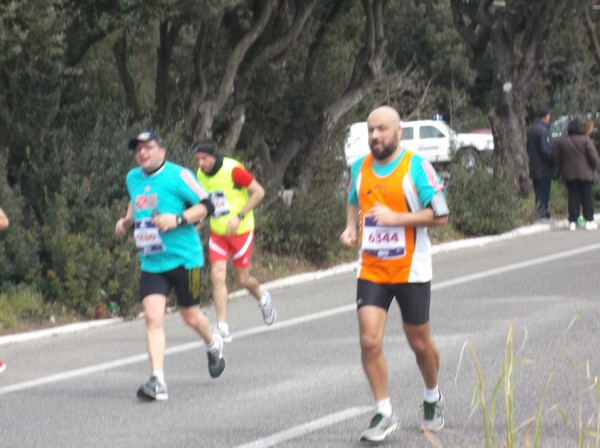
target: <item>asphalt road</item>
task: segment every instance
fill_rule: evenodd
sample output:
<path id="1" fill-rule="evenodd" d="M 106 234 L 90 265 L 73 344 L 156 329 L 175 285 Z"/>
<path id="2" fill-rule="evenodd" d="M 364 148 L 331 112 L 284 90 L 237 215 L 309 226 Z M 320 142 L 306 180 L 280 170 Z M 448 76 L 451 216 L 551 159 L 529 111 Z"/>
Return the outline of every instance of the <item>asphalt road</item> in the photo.
<path id="1" fill-rule="evenodd" d="M 0 346 L 0 354 L 10 367 L 0 377 L 0 447 L 293 447 L 358 447 L 360 433 L 368 425 L 374 405 L 361 367 L 354 301 L 355 273 L 346 272 L 271 291 L 280 316 L 273 327 L 263 326 L 258 308 L 248 296 L 232 299 L 229 309 L 234 341 L 226 346 L 227 369 L 219 379 L 209 378 L 204 347 L 175 313 L 167 317 L 167 347 L 166 374 L 170 399 L 165 402 L 140 402 L 136 397 L 136 388 L 148 378 L 143 321 L 129 321 L 87 331 Z M 600 280 L 600 232 L 558 230 L 435 254 L 431 327 L 442 358 L 440 386 L 446 401 L 446 428 L 430 440 L 418 431 L 423 387 L 412 353 L 404 340 L 398 309 L 393 305 L 389 316 L 384 349 L 388 360 L 391 396 L 402 430 L 387 446 L 426 447 L 484 447 L 486 438 L 497 446 L 505 445 L 507 420 L 517 428 L 515 446 L 526 446 L 526 438 L 533 442 L 535 423 L 531 423 L 541 408 L 540 447 L 576 447 L 583 427 L 597 432 L 600 392 L 591 386 L 599 374 Z M 477 367 L 481 369 L 488 420 L 487 436 L 481 406 L 476 406 L 479 396 Z M 509 333 L 513 342 L 512 363 L 503 362 Z M 510 383 L 504 393 L 503 366 L 511 366 Z M 514 398 L 512 417 L 506 418 L 505 396 Z M 206 310 L 212 321 L 215 313 Z"/>

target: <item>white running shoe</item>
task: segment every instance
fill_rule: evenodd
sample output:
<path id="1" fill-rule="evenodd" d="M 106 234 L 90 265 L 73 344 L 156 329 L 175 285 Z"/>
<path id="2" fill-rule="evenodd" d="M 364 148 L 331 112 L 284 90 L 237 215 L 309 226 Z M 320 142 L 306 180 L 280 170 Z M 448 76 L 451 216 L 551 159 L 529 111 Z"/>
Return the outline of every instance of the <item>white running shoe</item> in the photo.
<path id="1" fill-rule="evenodd" d="M 576 228 L 577 226 L 575 222 L 570 222 L 568 227 L 569 231 L 576 231 Z"/>
<path id="2" fill-rule="evenodd" d="M 388 418 L 377 412 L 372 418 L 368 427 L 361 435 L 361 440 L 365 440 L 371 442 L 381 442 L 387 438 L 394 435 L 398 430 L 398 423 L 394 415 Z"/>
<path id="3" fill-rule="evenodd" d="M 147 400 L 167 401 L 168 395 L 166 383 L 161 383 L 156 376 L 152 375 L 147 383 L 140 386 L 137 392 L 137 397 Z"/>
<path id="4" fill-rule="evenodd" d="M 586 230 L 597 230 L 598 228 L 597 224 L 593 221 L 587 221 L 585 225 Z"/>
<path id="5" fill-rule="evenodd" d="M 268 291 L 264 291 L 262 295 L 266 302 L 263 306 L 259 302 L 259 309 L 260 307 L 263 317 L 263 319 L 266 325 L 272 325 L 275 321 L 277 317 L 277 312 L 272 302 L 271 296 Z"/>
<path id="6" fill-rule="evenodd" d="M 212 378 L 216 378 L 222 374 L 225 369 L 225 360 L 223 356 L 223 340 L 221 336 L 217 333 L 213 333 L 213 337 L 217 345 L 215 349 L 211 351 L 207 351 L 208 363 L 208 367 L 209 373 Z"/>
<path id="7" fill-rule="evenodd" d="M 432 432 L 437 432 L 441 430 L 444 426 L 444 421 L 443 412 L 445 404 L 443 397 L 440 392 L 439 401 L 432 403 L 425 401 L 423 403 L 423 417 L 420 430 L 423 431 L 428 430 Z"/>

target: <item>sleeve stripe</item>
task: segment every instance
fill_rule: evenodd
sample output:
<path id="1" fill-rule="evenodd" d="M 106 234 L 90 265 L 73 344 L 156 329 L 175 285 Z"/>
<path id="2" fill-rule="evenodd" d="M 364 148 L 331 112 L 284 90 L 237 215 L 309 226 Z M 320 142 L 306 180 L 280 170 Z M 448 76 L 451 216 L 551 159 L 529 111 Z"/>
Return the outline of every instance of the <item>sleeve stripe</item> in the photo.
<path id="1" fill-rule="evenodd" d="M 186 184 L 201 200 L 208 199 L 208 196 L 205 190 L 199 184 L 196 177 L 189 170 L 185 169 L 181 171 L 180 176 Z"/>
<path id="2" fill-rule="evenodd" d="M 431 164 L 427 160 L 423 160 L 423 164 L 422 165 L 427 177 L 429 184 L 433 187 L 436 192 L 443 190 L 444 186 L 439 181 L 435 171 Z"/>

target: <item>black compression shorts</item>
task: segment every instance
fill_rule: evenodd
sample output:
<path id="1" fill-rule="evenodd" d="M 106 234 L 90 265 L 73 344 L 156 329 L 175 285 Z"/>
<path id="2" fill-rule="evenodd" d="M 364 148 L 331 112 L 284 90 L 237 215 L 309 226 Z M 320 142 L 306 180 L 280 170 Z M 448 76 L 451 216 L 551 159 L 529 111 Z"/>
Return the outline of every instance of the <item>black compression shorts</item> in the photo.
<path id="1" fill-rule="evenodd" d="M 201 268 L 193 268 L 188 270 L 183 267 L 178 268 L 161 273 L 151 273 L 142 271 L 140 279 L 140 301 L 150 294 L 158 294 L 167 296 L 172 287 L 175 289 L 178 305 L 182 307 L 189 307 L 200 303 Z"/>
<path id="2" fill-rule="evenodd" d="M 429 320 L 429 315 L 431 291 L 431 282 L 417 283 L 381 284 L 359 279 L 357 285 L 357 309 L 367 305 L 377 306 L 388 311 L 391 303 L 395 296 L 400 309 L 403 321 L 408 324 L 417 325 L 426 324 Z"/>

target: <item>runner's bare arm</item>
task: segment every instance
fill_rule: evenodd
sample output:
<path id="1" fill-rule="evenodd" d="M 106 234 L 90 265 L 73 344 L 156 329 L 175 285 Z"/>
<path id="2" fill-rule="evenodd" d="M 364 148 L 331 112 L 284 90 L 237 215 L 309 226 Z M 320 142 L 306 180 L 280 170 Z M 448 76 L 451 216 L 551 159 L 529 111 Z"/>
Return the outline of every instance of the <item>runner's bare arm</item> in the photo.
<path id="1" fill-rule="evenodd" d="M 448 216 L 435 217 L 433 211 L 430 207 L 426 207 L 421 210 L 413 212 L 397 212 L 382 204 L 376 204 L 366 215 L 370 217 L 378 224 L 389 226 L 422 227 L 432 227 L 444 225 L 448 222 Z"/>
<path id="2" fill-rule="evenodd" d="M 133 205 L 129 202 L 127 211 L 125 216 L 119 219 L 116 224 L 115 229 L 115 233 L 120 236 L 124 235 L 132 224 L 133 222 Z"/>
<path id="3" fill-rule="evenodd" d="M 353 247 L 357 240 L 357 228 L 358 224 L 360 207 L 357 205 L 347 204 L 346 217 L 346 228 L 343 232 L 340 237 L 340 243 L 347 247 Z"/>

